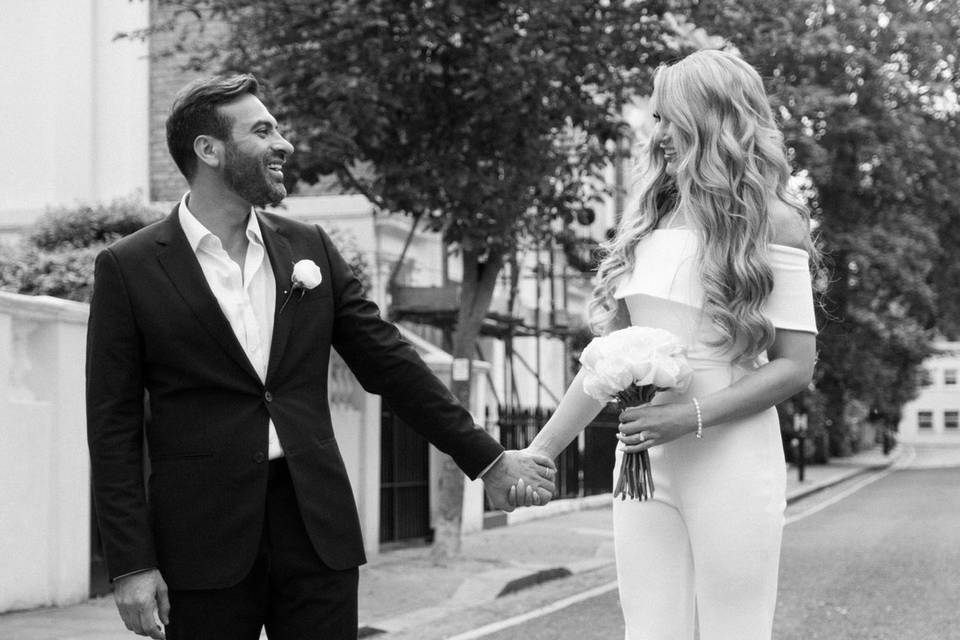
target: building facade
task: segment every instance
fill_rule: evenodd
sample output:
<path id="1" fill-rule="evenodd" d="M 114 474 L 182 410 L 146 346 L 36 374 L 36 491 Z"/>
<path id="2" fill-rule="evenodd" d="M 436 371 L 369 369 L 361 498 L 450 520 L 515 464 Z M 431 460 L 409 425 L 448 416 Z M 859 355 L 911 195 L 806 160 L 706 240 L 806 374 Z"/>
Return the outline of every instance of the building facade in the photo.
<path id="1" fill-rule="evenodd" d="M 930 443 L 937 444 L 960 443 L 960 342 L 941 341 L 935 344 L 936 354 L 926 360 L 922 366 L 920 386 L 920 392 L 917 398 L 903 406 L 901 420 L 898 427 L 898 437 L 901 442 L 914 443 Z"/>
<path id="2" fill-rule="evenodd" d="M 143 119 L 149 104 L 149 68 L 146 43 L 134 40 L 113 40 L 116 33 L 146 26 L 149 2 L 108 2 L 101 0 L 38 0 L 34 2 L 4 2 L 0 34 L 0 78 L 5 94 L 0 100 L 0 119 L 4 124 L 5 152 L 0 162 L 0 240 L 11 237 L 37 219 L 47 208 L 84 202 L 107 201 L 139 192 L 145 199 L 149 182 L 147 147 L 148 130 Z"/>

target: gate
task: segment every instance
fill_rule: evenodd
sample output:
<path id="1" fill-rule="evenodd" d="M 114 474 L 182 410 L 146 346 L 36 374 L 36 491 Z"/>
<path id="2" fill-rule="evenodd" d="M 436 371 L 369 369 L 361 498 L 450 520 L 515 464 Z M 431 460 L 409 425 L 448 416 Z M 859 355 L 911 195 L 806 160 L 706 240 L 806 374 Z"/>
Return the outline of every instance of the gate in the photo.
<path id="1" fill-rule="evenodd" d="M 615 452 L 618 442 L 617 435 L 619 431 L 619 413 L 615 405 L 608 405 L 597 416 L 586 429 L 584 433 L 583 470 L 583 476 L 584 495 L 594 495 L 613 492 L 613 471 L 615 459 Z"/>
<path id="2" fill-rule="evenodd" d="M 613 492 L 613 469 L 619 422 L 618 413 L 614 405 L 608 405 L 585 429 L 582 438 L 575 439 L 556 459 L 558 473 L 556 484 L 557 492 L 553 499 L 572 498 Z M 501 407 L 498 412 L 498 422 L 501 444 L 508 449 L 517 449 L 527 447 L 553 413 L 543 408 Z"/>
<path id="3" fill-rule="evenodd" d="M 383 543 L 417 539 L 428 539 L 432 537 L 429 508 L 429 451 L 427 441 L 415 431 L 401 422 L 394 412 L 382 400 L 381 419 L 380 530 L 379 541 Z"/>

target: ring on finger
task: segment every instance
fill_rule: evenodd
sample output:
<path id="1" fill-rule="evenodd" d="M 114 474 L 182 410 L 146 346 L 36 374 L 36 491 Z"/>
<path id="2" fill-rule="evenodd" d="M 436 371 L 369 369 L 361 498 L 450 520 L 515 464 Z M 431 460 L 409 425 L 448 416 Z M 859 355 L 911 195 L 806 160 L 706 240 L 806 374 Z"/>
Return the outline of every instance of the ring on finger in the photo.
<path id="1" fill-rule="evenodd" d="M 646 438 L 643 432 L 640 432 L 638 435 L 640 444 L 641 443 L 644 442 Z"/>

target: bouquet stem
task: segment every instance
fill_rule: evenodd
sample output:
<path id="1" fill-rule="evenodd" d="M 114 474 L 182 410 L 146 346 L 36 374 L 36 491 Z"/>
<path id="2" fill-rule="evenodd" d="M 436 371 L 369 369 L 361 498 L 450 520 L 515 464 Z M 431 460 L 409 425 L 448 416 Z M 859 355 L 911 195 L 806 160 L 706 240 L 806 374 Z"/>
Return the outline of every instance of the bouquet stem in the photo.
<path id="1" fill-rule="evenodd" d="M 620 472 L 614 491 L 614 497 L 619 497 L 623 500 L 629 498 L 644 501 L 652 499 L 654 492 L 654 486 L 648 450 L 644 450 L 638 453 L 625 453 L 622 462 Z M 650 402 L 658 389 L 653 385 L 639 386 L 635 384 L 616 395 L 618 408 L 621 412 L 628 407 L 637 406 Z"/>

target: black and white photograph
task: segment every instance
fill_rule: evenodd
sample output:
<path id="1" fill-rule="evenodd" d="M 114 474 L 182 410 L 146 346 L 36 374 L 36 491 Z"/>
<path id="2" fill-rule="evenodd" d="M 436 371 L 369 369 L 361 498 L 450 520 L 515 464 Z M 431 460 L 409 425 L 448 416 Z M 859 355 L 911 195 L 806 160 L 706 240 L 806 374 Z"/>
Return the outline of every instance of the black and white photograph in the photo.
<path id="1" fill-rule="evenodd" d="M 931 640 L 960 640 L 960 37 L 960 0 L 0 0 L 0 118 L 7 143 L 0 183 L 0 640 Z"/>

